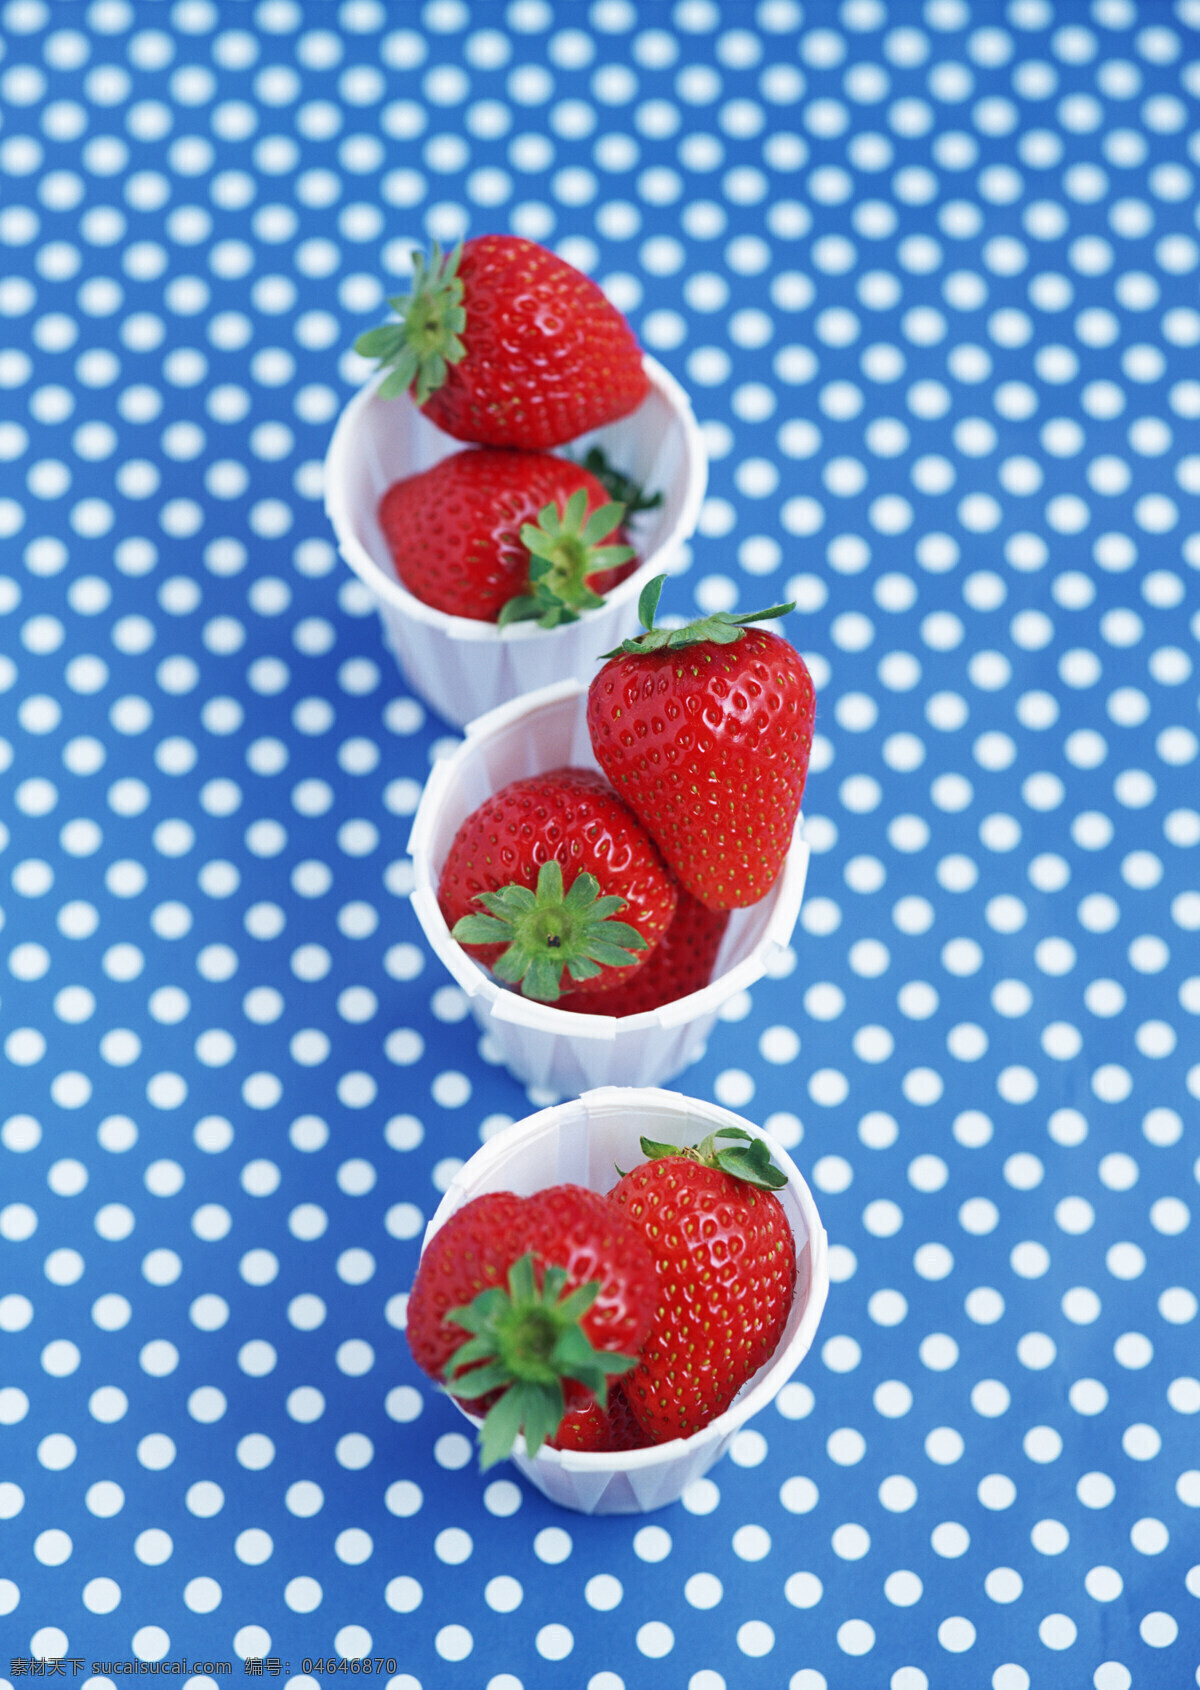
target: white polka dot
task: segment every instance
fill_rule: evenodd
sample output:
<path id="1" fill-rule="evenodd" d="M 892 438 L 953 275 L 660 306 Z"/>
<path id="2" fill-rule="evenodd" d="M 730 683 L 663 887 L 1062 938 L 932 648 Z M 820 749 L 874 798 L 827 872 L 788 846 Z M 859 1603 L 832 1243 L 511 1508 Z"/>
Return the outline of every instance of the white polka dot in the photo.
<path id="1" fill-rule="evenodd" d="M 307 1576 L 298 1576 L 289 1580 L 284 1590 L 284 1599 L 288 1607 L 294 1612 L 307 1613 L 314 1611 L 320 1604 L 323 1598 L 322 1586 L 314 1578 Z"/>
<path id="2" fill-rule="evenodd" d="M 875 1643 L 875 1630 L 867 1621 L 859 1619 L 850 1619 L 840 1625 L 836 1635 L 839 1648 L 845 1653 L 853 1657 L 861 1656 L 870 1652 Z"/>

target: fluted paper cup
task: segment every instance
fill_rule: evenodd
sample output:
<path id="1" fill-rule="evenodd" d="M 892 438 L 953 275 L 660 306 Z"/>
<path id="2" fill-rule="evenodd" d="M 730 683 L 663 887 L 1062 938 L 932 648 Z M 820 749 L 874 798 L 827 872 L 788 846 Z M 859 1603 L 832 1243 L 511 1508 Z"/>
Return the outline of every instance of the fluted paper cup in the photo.
<path id="1" fill-rule="evenodd" d="M 760 978 L 788 947 L 800 908 L 810 852 L 800 835 L 800 817 L 784 867 L 768 895 L 750 908 L 732 911 L 708 986 L 659 1008 L 626 1017 L 578 1014 L 529 999 L 506 988 L 453 941 L 436 899 L 441 870 L 459 827 L 478 806 L 508 783 L 562 766 L 597 768 L 586 725 L 587 689 L 582 681 L 568 680 L 526 695 L 469 724 L 462 745 L 432 768 L 408 843 L 414 867 L 412 903 L 430 945 L 468 997 L 472 1012 L 500 1061 L 523 1082 L 562 1097 L 599 1085 L 658 1085 L 699 1059 L 722 1004 Z"/>
<path id="2" fill-rule="evenodd" d="M 773 1400 L 811 1347 L 828 1293 L 827 1238 L 809 1187 L 784 1149 L 751 1122 L 712 1103 L 653 1088 L 604 1087 L 540 1112 L 502 1130 L 466 1163 L 449 1186 L 426 1231 L 423 1248 L 453 1213 L 478 1195 L 507 1189 L 523 1196 L 559 1183 L 575 1183 L 603 1193 L 617 1183 L 616 1167 L 631 1168 L 644 1160 L 639 1137 L 691 1145 L 723 1126 L 735 1126 L 765 1140 L 789 1183 L 777 1193 L 791 1225 L 798 1257 L 795 1298 L 785 1331 L 773 1356 L 742 1389 L 728 1410 L 695 1435 L 641 1450 L 608 1454 L 542 1449 L 531 1459 L 519 1437 L 511 1457 L 524 1476 L 555 1504 L 589 1514 L 646 1513 L 678 1500 L 686 1488 L 718 1462 L 744 1424 Z"/>
<path id="3" fill-rule="evenodd" d="M 642 561 L 638 569 L 577 622 L 549 631 L 525 621 L 500 629 L 494 624 L 446 614 L 418 600 L 400 583 L 377 517 L 380 498 L 395 481 L 423 471 L 465 446 L 430 423 L 408 395 L 383 401 L 377 394 L 385 373 L 373 377 L 348 404 L 337 423 L 325 460 L 325 504 L 343 559 L 374 594 L 386 641 L 413 688 L 444 718 L 458 727 L 524 692 L 591 669 L 596 655 L 638 632 L 637 601 L 645 582 L 668 568 L 695 528 L 707 481 L 707 463 L 702 438 L 685 391 L 655 359 L 646 356 L 644 365 L 652 390 L 635 413 L 570 443 L 571 454 L 580 458 L 589 446 L 602 445 L 612 464 L 650 492 L 663 491 L 663 505 L 633 517 L 629 533 Z"/>

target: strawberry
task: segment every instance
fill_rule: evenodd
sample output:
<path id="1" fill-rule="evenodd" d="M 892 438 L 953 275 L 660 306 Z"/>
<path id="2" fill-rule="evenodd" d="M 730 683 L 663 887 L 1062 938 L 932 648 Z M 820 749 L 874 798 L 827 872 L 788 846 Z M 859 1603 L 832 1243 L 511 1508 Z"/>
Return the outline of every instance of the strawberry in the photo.
<path id="1" fill-rule="evenodd" d="M 523 1432 L 530 1455 L 558 1431 L 565 1412 L 606 1407 L 608 1378 L 629 1369 L 653 1319 L 658 1287 L 652 1258 L 640 1228 L 599 1194 L 566 1183 L 523 1198 L 510 1192 L 488 1193 L 465 1204 L 433 1236 L 422 1255 L 408 1305 L 407 1338 L 416 1363 L 473 1411 L 487 1410 L 480 1430 L 481 1462 L 485 1468 L 508 1453 L 518 1432 Z"/>
<path id="2" fill-rule="evenodd" d="M 788 850 L 805 783 L 811 749 L 815 703 L 812 679 L 798 652 L 779 635 L 744 625 L 785 614 L 791 604 L 741 616 L 721 612 L 674 630 L 654 629 L 654 617 L 665 576 L 658 576 L 643 590 L 638 609 L 645 633 L 620 645 L 589 687 L 588 727 L 596 760 L 657 843 L 676 878 L 709 909 L 738 909 L 758 902 L 774 883 Z"/>
<path id="3" fill-rule="evenodd" d="M 604 485 L 583 466 L 548 454 L 483 448 L 459 451 L 420 474 L 393 483 L 379 503 L 379 522 L 402 584 L 420 600 L 447 614 L 499 623 L 537 618 L 545 628 L 578 619 L 578 611 L 602 604 L 602 595 L 636 568 L 635 555 L 620 527 L 625 504 L 610 502 Z"/>
<path id="4" fill-rule="evenodd" d="M 650 1446 L 652 1441 L 633 1415 L 620 1383 L 611 1383 L 608 1390 L 607 1408 L 594 1401 L 584 1408 L 568 1411 L 564 1416 L 555 1435 L 547 1440 L 553 1447 L 578 1451 L 605 1452 L 621 1452 Z"/>
<path id="5" fill-rule="evenodd" d="M 575 991 L 598 991 L 617 982 L 618 970 L 636 968 L 661 940 L 675 911 L 677 891 L 647 831 L 596 771 L 560 768 L 510 783 L 467 817 L 455 836 L 441 872 L 437 901 L 455 940 L 506 983 L 520 984 L 524 996 L 551 1002 L 559 998 L 565 973 Z M 620 911 L 626 920 L 611 920 Z"/>
<path id="6" fill-rule="evenodd" d="M 538 450 L 556 446 L 623 417 L 640 405 L 650 391 L 638 344 L 627 322 L 590 279 L 546 249 L 516 236 L 488 235 L 473 238 L 444 258 L 435 243 L 431 262 L 414 252 L 413 293 L 388 301 L 400 319 L 367 332 L 356 341 L 356 351 L 392 369 L 379 391 L 385 399 L 409 391 L 432 423 L 455 438 L 481 444 Z"/>
<path id="7" fill-rule="evenodd" d="M 723 934 L 729 922 L 730 911 L 710 911 L 683 888 L 679 888 L 675 914 L 668 929 L 644 964 L 603 992 L 569 994 L 560 999 L 558 1006 L 571 1012 L 598 1015 L 628 1016 L 651 1010 L 701 989 L 709 982 Z"/>
<path id="8" fill-rule="evenodd" d="M 693 1434 L 727 1409 L 741 1388 L 772 1355 L 784 1331 L 794 1297 L 797 1255 L 791 1227 L 775 1192 L 787 1178 L 771 1163 L 766 1143 L 737 1128 L 721 1128 L 693 1150 L 641 1139 L 648 1161 L 622 1177 L 608 1198 L 641 1226 L 654 1255 L 659 1279 L 659 1303 L 636 1367 L 624 1378 L 623 1389 L 633 1414 L 655 1443 Z"/>

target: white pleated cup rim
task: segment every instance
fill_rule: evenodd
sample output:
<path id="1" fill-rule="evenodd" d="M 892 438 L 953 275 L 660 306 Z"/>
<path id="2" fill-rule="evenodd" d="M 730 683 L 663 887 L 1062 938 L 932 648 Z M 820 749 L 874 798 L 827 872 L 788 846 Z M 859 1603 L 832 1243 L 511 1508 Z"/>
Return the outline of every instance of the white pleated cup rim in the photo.
<path id="1" fill-rule="evenodd" d="M 381 603 L 456 642 L 518 644 L 526 640 L 561 636 L 579 623 L 544 631 L 534 621 L 517 622 L 500 629 L 496 624 L 451 615 L 422 602 L 406 589 L 392 568 L 386 568 L 364 541 L 363 532 L 378 534 L 376 511 L 364 512 L 351 492 L 350 459 L 358 448 L 367 409 L 384 405 L 416 407 L 408 394 L 381 401 L 377 393 L 388 373 L 382 369 L 372 376 L 342 410 L 329 445 L 324 466 L 325 509 L 343 559 Z M 664 402 L 682 436 L 682 486 L 675 520 L 644 557 L 635 572 L 605 595 L 605 607 L 619 607 L 635 601 L 646 584 L 694 533 L 707 485 L 707 458 L 703 438 L 686 391 L 662 364 L 649 355 L 643 355 L 643 366 L 651 387 L 650 397 Z M 632 419 L 622 418 L 602 429 L 592 431 L 564 445 L 576 451 L 619 430 Z M 446 448 L 436 455 L 446 457 L 467 448 L 468 443 L 434 430 L 421 420 Z M 430 466 L 437 458 L 397 471 L 394 480 Z M 624 472 L 638 475 L 640 465 L 621 465 Z M 380 551 L 387 551 L 379 536 Z"/>
<path id="2" fill-rule="evenodd" d="M 640 1473 L 694 1459 L 697 1451 L 718 1446 L 775 1399 L 810 1349 L 829 1293 L 828 1240 L 809 1186 L 785 1149 L 758 1125 L 716 1104 L 659 1088 L 607 1086 L 584 1092 L 579 1098 L 550 1107 L 503 1128 L 466 1162 L 453 1179 L 426 1229 L 421 1252 L 451 1216 L 478 1194 L 507 1189 L 504 1170 L 541 1140 L 549 1147 L 559 1133 L 579 1130 L 579 1110 L 585 1110 L 590 1130 L 602 1126 L 605 1111 L 621 1112 L 623 1116 L 657 1110 L 656 1132 L 664 1112 L 678 1122 L 685 1142 L 693 1144 L 721 1127 L 736 1127 L 766 1141 L 774 1161 L 787 1178 L 787 1186 L 776 1193 L 788 1210 L 794 1236 L 798 1214 L 807 1236 L 802 1244 L 797 1237 L 797 1260 L 808 1247 L 808 1288 L 803 1307 L 788 1320 L 791 1329 L 759 1372 L 744 1386 L 729 1408 L 693 1436 L 626 1452 L 583 1452 L 543 1447 L 531 1461 L 521 1436 L 513 1449 L 531 1467 L 589 1474 Z M 477 1427 L 481 1420 L 456 1403 L 465 1419 Z M 543 1185 L 562 1183 L 558 1177 L 548 1177 Z"/>

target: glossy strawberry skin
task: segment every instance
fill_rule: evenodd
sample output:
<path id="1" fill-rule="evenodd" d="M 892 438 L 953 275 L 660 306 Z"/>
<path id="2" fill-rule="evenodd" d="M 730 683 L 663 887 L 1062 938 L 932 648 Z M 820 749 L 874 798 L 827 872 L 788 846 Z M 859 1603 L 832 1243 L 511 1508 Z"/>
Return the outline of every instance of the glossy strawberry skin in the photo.
<path id="1" fill-rule="evenodd" d="M 549 1441 L 553 1447 L 577 1451 L 610 1453 L 623 1452 L 651 1446 L 652 1441 L 633 1414 L 621 1386 L 618 1382 L 609 1387 L 607 1408 L 602 1410 L 595 1400 L 583 1408 L 573 1410 L 564 1416 L 557 1434 Z"/>
<path id="2" fill-rule="evenodd" d="M 522 1198 L 510 1192 L 488 1193 L 467 1203 L 440 1228 L 423 1253 L 408 1305 L 407 1338 L 415 1361 L 430 1377 L 444 1382 L 448 1365 L 468 1336 L 462 1327 L 446 1319 L 449 1310 L 470 1304 L 481 1291 L 505 1284 L 509 1267 L 526 1252 L 533 1252 L 538 1283 L 546 1266 L 562 1266 L 568 1276 L 563 1295 L 595 1279 L 601 1290 L 579 1324 L 596 1349 L 624 1355 L 636 1354 L 653 1319 L 658 1287 L 652 1257 L 639 1228 L 612 1206 L 606 1197 L 576 1185 L 559 1185 Z M 586 1411 L 596 1400 L 578 1383 L 568 1379 L 563 1386 L 568 1409 Z M 495 1396 L 465 1401 L 472 1414 L 485 1413 Z"/>
<path id="3" fill-rule="evenodd" d="M 618 918 L 639 930 L 648 947 L 629 968 L 606 967 L 575 990 L 603 990 L 642 966 L 666 931 L 675 910 L 677 891 L 652 840 L 633 814 L 595 770 L 562 768 L 510 783 L 471 814 L 459 828 L 442 869 L 438 889 L 438 903 L 449 929 L 464 915 L 478 913 L 475 895 L 515 883 L 534 889 L 540 866 L 552 857 L 561 864 L 566 887 L 583 871 L 595 875 L 602 895 L 615 893 L 627 901 Z M 490 966 L 504 950 L 502 945 L 470 945 L 462 947 L 484 966 Z"/>
<path id="4" fill-rule="evenodd" d="M 796 1251 L 790 1225 L 778 1198 L 727 1173 L 683 1157 L 672 1156 L 646 1162 L 623 1177 L 608 1197 L 641 1226 L 655 1258 L 659 1282 L 658 1308 L 638 1364 L 621 1382 L 633 1414 L 655 1443 L 693 1434 L 727 1409 L 741 1388 L 773 1354 L 785 1329 L 796 1289 Z"/>
<path id="5" fill-rule="evenodd" d="M 465 242 L 458 268 L 466 320 L 461 336 L 467 356 L 447 366 L 446 381 L 426 401 L 423 412 L 438 428 L 460 440 L 543 451 L 625 416 L 643 402 L 650 390 L 637 341 L 625 319 L 590 279 L 546 249 L 516 236 L 485 235 Z"/>
<path id="6" fill-rule="evenodd" d="M 730 918 L 730 911 L 711 911 L 680 886 L 674 918 L 653 953 L 628 981 L 620 981 L 601 993 L 564 995 L 557 1006 L 572 1012 L 623 1017 L 651 1010 L 699 990 L 709 983 L 722 938 Z"/>
<path id="7" fill-rule="evenodd" d="M 595 476 L 581 466 L 546 453 L 481 448 L 458 452 L 419 474 L 394 483 L 379 502 L 379 523 L 401 582 L 417 599 L 446 614 L 495 623 L 506 601 L 529 590 L 530 553 L 520 539 L 522 523 L 536 523 L 542 509 L 553 502 L 561 513 L 572 493 L 582 489 L 587 495 L 587 514 L 609 502 L 609 494 Z M 587 580 L 594 591 L 603 595 L 638 567 L 636 559 L 614 569 L 594 573 Z M 613 545 L 627 543 L 623 528 L 616 529 L 610 539 Z"/>
<path id="8" fill-rule="evenodd" d="M 643 821 L 679 882 L 710 909 L 730 909 L 754 905 L 769 891 L 783 865 L 803 792 L 812 744 L 815 696 L 807 666 L 789 642 L 769 631 L 749 627 L 734 644 L 704 642 L 686 648 L 622 654 L 608 660 L 589 688 L 588 723 L 594 754 L 616 790 Z"/>

